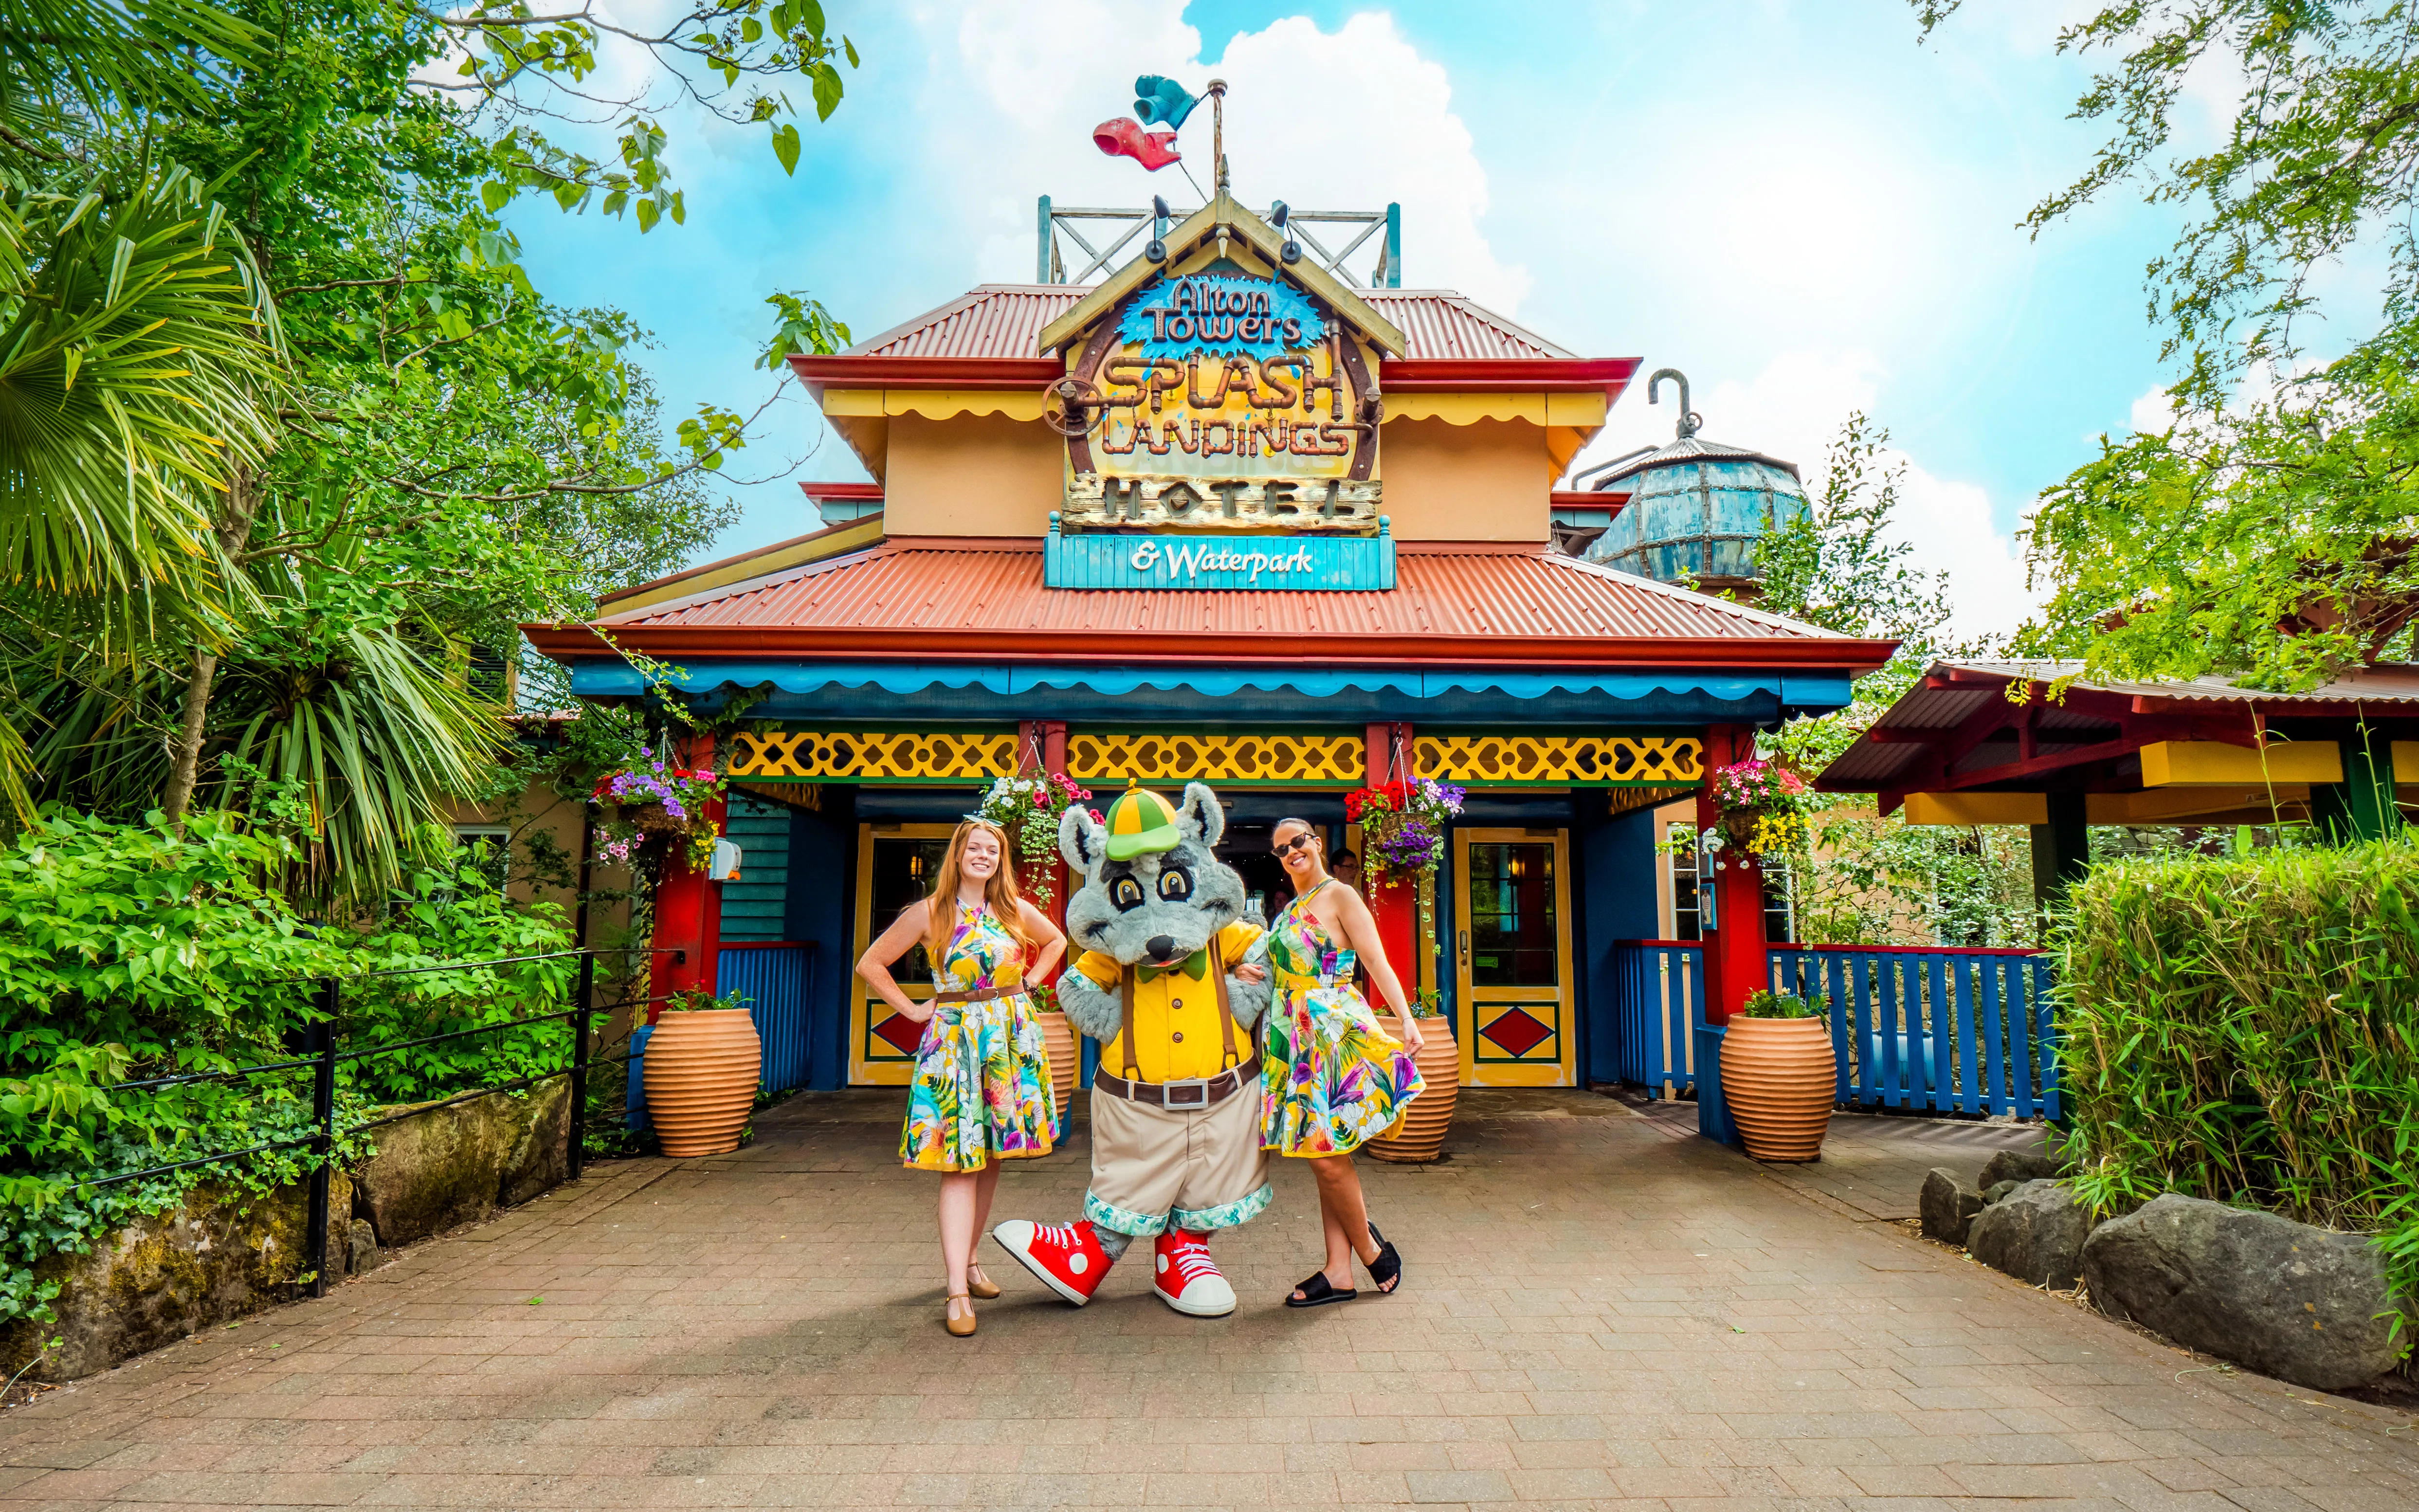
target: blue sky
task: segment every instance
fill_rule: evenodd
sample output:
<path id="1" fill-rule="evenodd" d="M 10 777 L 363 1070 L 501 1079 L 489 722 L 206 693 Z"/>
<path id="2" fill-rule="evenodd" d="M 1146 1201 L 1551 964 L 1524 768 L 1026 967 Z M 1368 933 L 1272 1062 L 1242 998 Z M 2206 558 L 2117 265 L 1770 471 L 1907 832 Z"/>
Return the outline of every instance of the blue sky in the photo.
<path id="1" fill-rule="evenodd" d="M 1852 407 L 1889 425 L 1909 471 L 1903 529 L 1925 564 L 1949 571 L 1964 631 L 2010 630 L 2027 605 L 2013 533 L 2033 496 L 2150 408 L 2161 372 L 2143 311 L 2142 267 L 2172 239 L 2172 224 L 2126 196 L 2094 208 L 2034 241 L 2015 226 L 2027 207 L 2081 167 L 2098 134 L 2068 117 L 2086 70 L 2052 44 L 2076 0 L 1976 0 L 1926 46 L 1903 0 L 1620 0 L 1599 5 L 1276 4 L 1259 0 L 1025 0 L 1006 5 L 825 3 L 865 58 L 833 120 L 806 127 L 797 174 L 785 178 L 757 130 L 675 116 L 672 162 L 687 190 L 688 224 L 652 233 L 526 205 L 515 212 L 532 272 L 557 301 L 621 304 L 655 334 L 646 359 L 675 419 L 705 399 L 748 410 L 772 390 L 749 363 L 768 328 L 767 291 L 806 289 L 866 337 L 982 282 L 1032 278 L 1035 195 L 1098 205 L 1194 197 L 1174 169 L 1154 177 L 1091 146 L 1089 126 L 1128 110 L 1136 72 L 1229 79 L 1229 151 L 1240 198 L 1351 208 L 1403 203 L 1406 285 L 1456 287 L 1587 356 L 1634 356 L 1687 372 L 1708 436 L 1777 452 L 1817 472 L 1825 444 Z M 712 556 L 813 529 L 794 480 L 864 476 L 793 388 L 732 473 L 752 478 L 806 458 L 788 479 L 735 487 L 746 512 Z M 1631 391 L 1590 459 L 1669 437 L 1672 411 Z M 1206 181 L 1206 110 L 1179 143 Z"/>

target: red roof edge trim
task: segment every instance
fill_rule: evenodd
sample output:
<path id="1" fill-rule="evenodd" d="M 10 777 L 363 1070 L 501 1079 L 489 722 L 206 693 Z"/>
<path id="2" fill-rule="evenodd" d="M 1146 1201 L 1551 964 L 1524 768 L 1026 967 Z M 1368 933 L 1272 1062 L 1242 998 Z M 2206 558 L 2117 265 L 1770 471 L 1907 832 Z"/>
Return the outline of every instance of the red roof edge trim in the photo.
<path id="1" fill-rule="evenodd" d="M 1043 385 L 1064 375 L 1066 365 L 1056 358 L 960 358 L 794 355 L 787 359 L 793 373 L 805 383 L 827 387 L 911 389 L 923 388 L 1016 389 Z"/>
<path id="2" fill-rule="evenodd" d="M 808 499 L 814 501 L 876 501 L 885 499 L 884 485 L 869 482 L 840 482 L 813 481 L 800 483 L 799 486 Z"/>
<path id="3" fill-rule="evenodd" d="M 616 601 L 726 569 L 734 565 L 788 549 L 840 532 L 858 529 L 877 520 L 880 516 L 869 515 L 701 564 L 641 583 L 629 585 L 600 595 L 597 601 L 600 609 Z M 874 498 L 880 498 L 879 486 L 862 486 L 875 487 Z"/>
<path id="4" fill-rule="evenodd" d="M 1642 359 L 1388 359 L 1381 364 L 1379 382 L 1383 390 L 1399 393 L 1432 392 L 1618 391 L 1635 376 Z"/>
<path id="5" fill-rule="evenodd" d="M 1555 489 L 1549 493 L 1550 507 L 1562 508 L 1608 509 L 1617 513 L 1630 501 L 1633 492 L 1627 489 L 1600 491 Z"/>

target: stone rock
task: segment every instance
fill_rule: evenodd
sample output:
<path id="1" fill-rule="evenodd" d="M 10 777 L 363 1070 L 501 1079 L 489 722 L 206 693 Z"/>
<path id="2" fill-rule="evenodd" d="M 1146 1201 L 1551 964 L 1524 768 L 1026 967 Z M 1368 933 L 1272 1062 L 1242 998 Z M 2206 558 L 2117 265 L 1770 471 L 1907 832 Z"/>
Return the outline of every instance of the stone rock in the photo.
<path id="1" fill-rule="evenodd" d="M 1968 1249 L 1975 1258 L 2031 1285 L 2062 1290 L 2072 1288 L 2081 1273 L 2083 1248 L 2093 1227 L 2090 1210 L 2075 1200 L 2067 1183 L 2037 1179 L 2021 1184 L 1975 1217 L 1968 1233 Z"/>
<path id="2" fill-rule="evenodd" d="M 0 1328 L 0 1381 L 12 1374 L 53 1335 L 64 1341 L 28 1378 L 53 1382 L 74 1381 L 205 1329 L 288 1300 L 310 1263 L 303 1252 L 308 1211 L 308 1187 L 298 1183 L 261 1194 L 213 1185 L 197 1186 L 176 1209 L 135 1220 L 103 1238 L 87 1254 L 53 1254 L 34 1267 L 37 1280 L 58 1282 L 52 1323 L 37 1325 L 23 1319 Z M 339 1172 L 331 1179 L 331 1210 L 340 1226 L 351 1201 L 348 1180 Z M 346 1237 L 340 1227 L 330 1235 L 335 1264 L 344 1264 Z"/>
<path id="3" fill-rule="evenodd" d="M 2005 1180 L 1987 1184 L 1982 1193 L 1982 1203 L 1987 1208 L 2002 1200 L 2025 1183 L 2014 1180 Z"/>
<path id="4" fill-rule="evenodd" d="M 349 1252 L 347 1273 L 358 1275 L 375 1269 L 383 1262 L 373 1227 L 364 1219 L 355 1218 L 349 1222 Z"/>
<path id="5" fill-rule="evenodd" d="M 2056 1179 L 2062 1169 L 2057 1161 L 2042 1151 L 2011 1149 L 1998 1152 L 1984 1165 L 1977 1185 L 1986 1191 L 2002 1181 L 2020 1182 Z"/>
<path id="6" fill-rule="evenodd" d="M 356 1211 L 372 1224 L 377 1243 L 388 1248 L 486 1218 L 500 1207 L 520 1203 L 562 1181 L 567 1174 L 566 1122 L 569 1113 L 567 1086 L 559 1079 L 524 1095 L 498 1094 L 450 1106 L 425 1104 L 427 1112 L 381 1128 L 375 1136 L 378 1151 L 356 1172 L 361 1198 Z"/>
<path id="7" fill-rule="evenodd" d="M 1927 1175 L 1919 1194 L 1918 1204 L 1922 1233 L 1928 1238 L 1961 1247 L 1966 1242 L 1969 1225 L 1984 1205 L 1981 1196 L 1966 1189 L 1958 1175 L 1945 1168 L 1933 1168 Z"/>
<path id="8" fill-rule="evenodd" d="M 2140 1323 L 2176 1342 L 2304 1387 L 2334 1392 L 2372 1381 L 2395 1366 L 2398 1351 L 2390 1340 L 2391 1308 L 2380 1255 L 2365 1236 L 2315 1228 L 2279 1216 L 2170 1193 L 2098 1228 L 2084 1248 L 2084 1270 L 2093 1302 L 2110 1315 Z M 2404 1300 L 2405 1332 L 2419 1323 L 2419 1307 Z"/>

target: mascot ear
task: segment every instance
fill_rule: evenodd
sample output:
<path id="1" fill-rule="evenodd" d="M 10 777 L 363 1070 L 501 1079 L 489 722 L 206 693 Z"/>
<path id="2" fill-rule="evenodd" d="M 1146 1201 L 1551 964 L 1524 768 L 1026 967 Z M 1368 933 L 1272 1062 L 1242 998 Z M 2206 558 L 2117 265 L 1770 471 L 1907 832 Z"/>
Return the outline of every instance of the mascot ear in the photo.
<path id="1" fill-rule="evenodd" d="M 1103 825 L 1084 807 L 1077 805 L 1065 810 L 1059 826 L 1058 852 L 1071 871 L 1082 876 L 1088 876 L 1105 857 L 1107 835 Z"/>
<path id="2" fill-rule="evenodd" d="M 1215 847 L 1223 836 L 1225 821 L 1222 803 L 1207 784 L 1195 781 L 1186 785 L 1178 812 L 1179 827 L 1188 838 L 1196 839 L 1205 849 Z"/>

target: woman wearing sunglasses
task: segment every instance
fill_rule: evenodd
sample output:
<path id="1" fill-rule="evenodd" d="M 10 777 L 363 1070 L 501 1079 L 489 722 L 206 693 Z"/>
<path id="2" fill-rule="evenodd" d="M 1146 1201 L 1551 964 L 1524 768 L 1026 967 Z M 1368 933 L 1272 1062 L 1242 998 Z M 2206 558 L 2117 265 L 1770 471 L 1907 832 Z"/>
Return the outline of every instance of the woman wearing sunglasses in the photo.
<path id="1" fill-rule="evenodd" d="M 1292 1290 L 1286 1305 L 1306 1307 L 1350 1301 L 1357 1295 L 1351 1265 L 1357 1254 L 1381 1294 L 1394 1292 L 1401 1281 L 1401 1257 L 1368 1219 L 1351 1151 L 1393 1124 L 1423 1088 L 1413 1057 L 1422 1039 L 1364 900 L 1327 872 L 1321 842 L 1306 820 L 1287 817 L 1273 829 L 1272 845 L 1297 892 L 1271 928 L 1270 959 L 1275 969 L 1275 992 L 1264 1029 L 1263 1148 L 1309 1161 L 1317 1181 L 1326 1250 L 1326 1265 Z M 1406 1043 L 1381 1030 L 1367 1001 L 1352 983 L 1355 960 L 1405 1026 Z"/>

